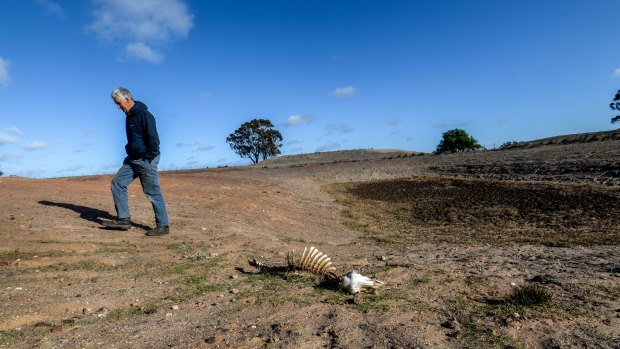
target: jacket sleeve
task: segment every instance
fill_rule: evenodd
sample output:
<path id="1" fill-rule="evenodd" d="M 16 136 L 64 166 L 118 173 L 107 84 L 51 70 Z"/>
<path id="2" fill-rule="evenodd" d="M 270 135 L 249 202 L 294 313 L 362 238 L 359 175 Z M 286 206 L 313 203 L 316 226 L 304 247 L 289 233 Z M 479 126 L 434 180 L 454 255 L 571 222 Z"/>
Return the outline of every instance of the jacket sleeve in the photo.
<path id="1" fill-rule="evenodd" d="M 152 159 L 159 155 L 159 146 L 160 142 L 158 134 L 154 117 L 149 112 L 145 112 L 143 116 L 143 123 L 142 127 L 143 133 L 143 138 L 145 145 L 146 149 L 145 158 Z"/>

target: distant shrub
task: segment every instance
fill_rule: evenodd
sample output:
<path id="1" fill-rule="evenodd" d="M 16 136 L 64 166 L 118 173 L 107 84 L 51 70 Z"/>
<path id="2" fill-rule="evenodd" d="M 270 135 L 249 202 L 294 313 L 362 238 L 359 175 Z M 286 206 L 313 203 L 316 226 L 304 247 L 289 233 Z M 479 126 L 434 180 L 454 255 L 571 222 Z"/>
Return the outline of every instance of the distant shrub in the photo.
<path id="1" fill-rule="evenodd" d="M 513 141 L 509 141 L 504 143 L 498 148 L 503 149 L 508 149 L 513 147 L 517 145 L 520 142 Z"/>

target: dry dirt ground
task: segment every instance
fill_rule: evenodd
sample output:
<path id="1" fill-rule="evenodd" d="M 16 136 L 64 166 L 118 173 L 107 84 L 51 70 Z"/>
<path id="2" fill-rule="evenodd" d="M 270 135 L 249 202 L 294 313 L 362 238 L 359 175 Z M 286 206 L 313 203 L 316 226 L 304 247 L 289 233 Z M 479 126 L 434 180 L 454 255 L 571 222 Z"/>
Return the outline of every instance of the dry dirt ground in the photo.
<path id="1" fill-rule="evenodd" d="M 50 179 L 0 178 L 0 347 L 23 348 L 593 348 L 620 348 L 620 141 L 606 141 L 465 154 L 441 155 L 387 152 L 364 157 L 345 152 L 287 162 L 279 158 L 255 166 L 161 173 L 161 182 L 172 222 L 170 235 L 151 239 L 143 234 L 153 223 L 153 211 L 136 182 L 129 188 L 133 227 L 127 232 L 104 230 L 99 223 L 115 214 L 109 187 L 111 176 Z M 353 269 L 386 283 L 378 292 L 349 295 L 311 275 L 275 275 L 259 273 L 247 263 L 248 257 L 274 264 L 284 264 L 287 251 L 315 246 L 329 255 L 340 273 Z"/>

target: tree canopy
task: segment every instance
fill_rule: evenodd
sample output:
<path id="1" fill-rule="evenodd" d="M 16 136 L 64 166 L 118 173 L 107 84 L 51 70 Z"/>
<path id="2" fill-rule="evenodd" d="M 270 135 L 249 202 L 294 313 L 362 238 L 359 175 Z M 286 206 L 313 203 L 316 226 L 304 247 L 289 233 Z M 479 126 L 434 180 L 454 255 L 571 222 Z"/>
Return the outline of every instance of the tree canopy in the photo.
<path id="1" fill-rule="evenodd" d="M 618 90 L 614 98 L 610 104 L 610 108 L 613 110 L 620 111 L 620 90 Z M 616 123 L 619 119 L 620 121 L 620 115 L 616 116 L 611 119 L 611 123 Z"/>
<path id="2" fill-rule="evenodd" d="M 465 152 L 473 150 L 480 149 L 481 146 L 476 139 L 469 135 L 466 131 L 457 128 L 444 132 L 442 136 L 442 139 L 438 145 L 436 150 L 438 153 L 449 152 Z"/>
<path id="3" fill-rule="evenodd" d="M 243 123 L 239 128 L 229 135 L 226 139 L 230 146 L 237 154 L 243 158 L 248 158 L 254 163 L 258 163 L 261 159 L 264 160 L 272 156 L 280 154 L 280 150 L 283 138 L 280 132 L 274 128 L 274 125 L 268 119 L 254 119 L 250 121 Z"/>

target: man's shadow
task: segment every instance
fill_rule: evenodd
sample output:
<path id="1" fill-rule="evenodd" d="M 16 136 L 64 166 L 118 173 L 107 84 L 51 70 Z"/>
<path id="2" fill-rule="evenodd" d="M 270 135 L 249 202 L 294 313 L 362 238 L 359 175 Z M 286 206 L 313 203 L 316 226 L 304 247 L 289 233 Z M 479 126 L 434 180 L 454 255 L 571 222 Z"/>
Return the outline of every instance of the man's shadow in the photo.
<path id="1" fill-rule="evenodd" d="M 102 225 L 103 223 L 102 218 L 108 220 L 113 220 L 117 218 L 106 211 L 96 209 L 89 207 L 65 203 L 54 202 L 43 200 L 37 203 L 48 206 L 54 206 L 63 208 L 68 209 L 80 214 L 80 218 Z M 131 225 L 134 227 L 138 228 L 149 231 L 150 227 L 140 224 L 132 222 Z M 99 227 L 102 229 L 108 229 L 103 227 Z"/>

